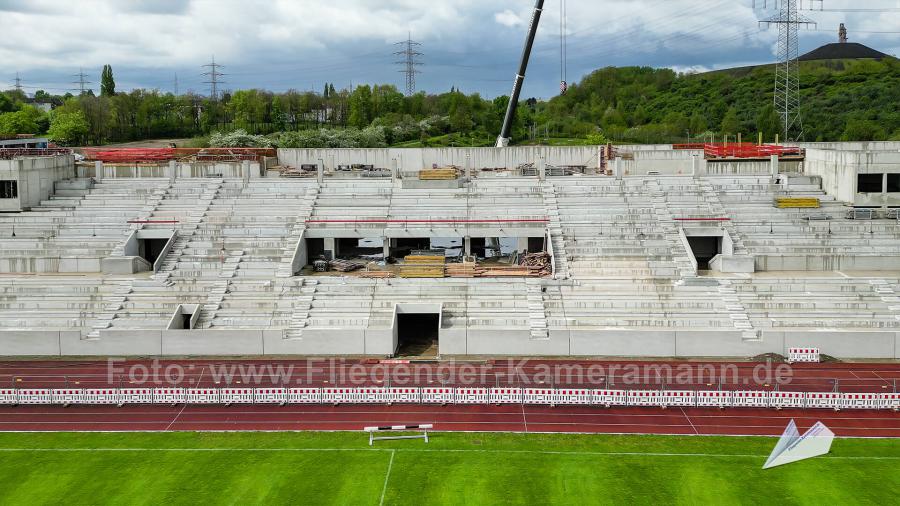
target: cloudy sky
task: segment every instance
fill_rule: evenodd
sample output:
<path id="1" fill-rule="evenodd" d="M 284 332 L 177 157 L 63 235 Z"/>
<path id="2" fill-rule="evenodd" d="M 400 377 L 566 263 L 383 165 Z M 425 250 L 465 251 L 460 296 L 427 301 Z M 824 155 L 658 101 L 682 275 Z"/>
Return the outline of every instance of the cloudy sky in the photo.
<path id="1" fill-rule="evenodd" d="M 516 68 L 534 0 L 4 0 L 0 0 L 0 88 L 10 87 L 18 71 L 30 93 L 40 88 L 59 94 L 72 87 L 81 67 L 97 90 L 101 65 L 112 64 L 119 90 L 143 87 L 172 91 L 176 74 L 180 91 L 208 92 L 202 66 L 213 57 L 225 66 L 224 88 L 321 89 L 326 80 L 344 88 L 352 83 L 396 83 L 402 90 L 403 78 L 394 62 L 395 42 L 406 39 L 408 33 L 422 44 L 424 66 L 418 80 L 419 88 L 434 92 L 456 87 L 491 97 L 508 93 Z M 753 0 L 567 0 L 568 81 L 574 81 L 595 68 L 612 65 L 646 65 L 684 70 L 714 69 L 773 61 L 777 31 L 760 28 L 757 22 L 774 14 L 769 0 L 769 10 L 753 9 Z M 801 33 L 802 53 L 837 39 L 837 25 L 846 22 L 852 40 L 900 56 L 900 0 L 824 0 L 824 11 L 804 11 L 805 15 L 818 22 L 818 28 Z M 560 0 L 547 0 L 523 96 L 549 97 L 557 92 L 560 78 Z"/>

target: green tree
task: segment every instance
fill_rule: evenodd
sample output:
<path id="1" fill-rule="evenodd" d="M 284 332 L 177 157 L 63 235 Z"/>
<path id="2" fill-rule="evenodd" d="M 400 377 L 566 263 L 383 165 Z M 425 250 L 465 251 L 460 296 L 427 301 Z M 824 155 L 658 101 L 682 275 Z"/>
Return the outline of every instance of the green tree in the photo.
<path id="1" fill-rule="evenodd" d="M 4 93 L 0 93 L 0 113 L 9 112 L 13 112 L 15 109 L 12 99 L 8 95 Z"/>
<path id="2" fill-rule="evenodd" d="M 89 131 L 90 127 L 84 113 L 79 110 L 73 112 L 55 111 L 52 115 L 51 124 L 48 134 L 49 138 L 61 144 L 70 145 L 83 142 Z"/>
<path id="3" fill-rule="evenodd" d="M 721 133 L 731 135 L 735 135 L 740 133 L 741 125 L 736 108 L 732 107 L 726 111 L 720 127 Z"/>
<path id="4" fill-rule="evenodd" d="M 103 67 L 101 75 L 101 96 L 105 96 L 108 97 L 116 95 L 115 88 L 115 82 L 111 66 L 107 64 Z"/>
<path id="5" fill-rule="evenodd" d="M 708 124 L 705 116 L 696 110 L 692 115 L 690 119 L 690 129 L 692 136 L 696 137 L 697 136 L 708 130 Z"/>
<path id="6" fill-rule="evenodd" d="M 373 117 L 372 91 L 370 85 L 363 85 L 357 87 L 352 93 L 350 97 L 350 101 L 349 124 L 360 129 L 367 127 L 372 121 Z"/>
<path id="7" fill-rule="evenodd" d="M 759 112 L 756 118 L 756 127 L 758 132 L 762 133 L 764 140 L 769 139 L 774 140 L 776 135 L 782 136 L 782 123 L 781 118 L 776 112 L 773 104 L 769 103 L 763 108 Z"/>
<path id="8" fill-rule="evenodd" d="M 44 113 L 32 106 L 25 105 L 19 111 L 2 114 L 0 114 L 0 134 L 6 135 L 27 134 L 38 134 L 42 130 L 40 124 Z"/>
<path id="9" fill-rule="evenodd" d="M 877 141 L 884 140 L 888 137 L 885 131 L 878 123 L 870 120 L 852 119 L 847 124 L 841 139 L 847 141 Z"/>

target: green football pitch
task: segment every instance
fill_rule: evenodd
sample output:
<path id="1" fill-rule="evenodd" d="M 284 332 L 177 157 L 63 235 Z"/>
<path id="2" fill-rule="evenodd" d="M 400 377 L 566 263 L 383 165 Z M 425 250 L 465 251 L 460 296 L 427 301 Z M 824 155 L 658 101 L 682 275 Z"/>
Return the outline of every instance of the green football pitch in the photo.
<path id="1" fill-rule="evenodd" d="M 364 433 L 0 433 L 0 504 L 36 505 L 43 504 L 267 504 L 427 505 L 444 504 L 777 504 L 896 504 L 900 483 L 900 441 L 887 439 L 836 439 L 830 455 L 766 471 L 760 469 L 777 439 L 769 438 L 453 433 L 435 433 L 428 444 L 421 440 L 379 441 L 371 449 Z"/>

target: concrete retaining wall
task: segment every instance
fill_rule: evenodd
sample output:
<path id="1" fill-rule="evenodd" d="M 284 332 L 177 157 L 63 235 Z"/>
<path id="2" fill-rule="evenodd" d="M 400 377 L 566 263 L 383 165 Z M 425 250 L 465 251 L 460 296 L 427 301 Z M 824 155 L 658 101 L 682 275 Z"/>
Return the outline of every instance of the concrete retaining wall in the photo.
<path id="1" fill-rule="evenodd" d="M 549 339 L 531 339 L 528 330 L 489 330 L 450 328 L 440 330 L 440 350 L 442 355 L 561 356 L 658 357 L 750 357 L 765 353 L 786 354 L 788 347 L 818 347 L 824 354 L 847 359 L 900 359 L 900 332 L 853 331 L 763 331 L 761 341 L 743 341 L 740 331 L 688 330 L 681 331 L 619 330 L 550 330 Z M 0 356 L 209 356 L 348 355 L 386 356 L 392 353 L 396 337 L 393 329 L 363 330 L 306 329 L 302 339 L 284 339 L 282 330 L 153 330 L 101 331 L 99 339 L 83 339 L 79 331 L 0 331 Z"/>

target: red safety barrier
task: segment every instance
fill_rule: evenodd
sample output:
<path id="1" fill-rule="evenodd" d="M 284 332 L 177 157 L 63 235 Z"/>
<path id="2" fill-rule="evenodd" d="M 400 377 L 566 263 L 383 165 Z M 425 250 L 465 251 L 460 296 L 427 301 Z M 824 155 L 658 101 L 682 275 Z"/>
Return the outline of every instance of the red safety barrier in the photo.
<path id="1" fill-rule="evenodd" d="M 322 220 L 314 219 L 306 220 L 305 223 L 310 224 L 389 224 L 393 223 L 402 224 L 429 224 L 452 223 L 469 224 L 476 223 L 493 224 L 516 223 L 548 223 L 549 219 L 489 219 L 477 220 L 463 219 L 407 220 L 377 219 L 341 220 Z"/>
<path id="2" fill-rule="evenodd" d="M 72 154 L 72 150 L 67 148 L 0 148 L 0 159 L 11 159 L 21 157 L 48 157 L 53 156 L 68 155 Z"/>
<path id="3" fill-rule="evenodd" d="M 770 145 L 767 144 L 759 145 L 751 143 L 710 143 L 703 146 L 706 158 L 767 158 L 773 155 L 784 156 L 803 156 L 804 150 L 797 147 Z"/>

